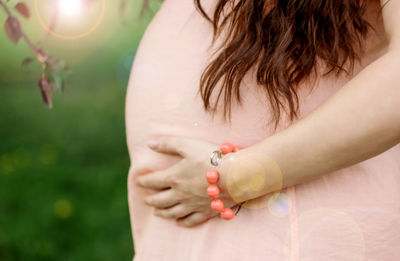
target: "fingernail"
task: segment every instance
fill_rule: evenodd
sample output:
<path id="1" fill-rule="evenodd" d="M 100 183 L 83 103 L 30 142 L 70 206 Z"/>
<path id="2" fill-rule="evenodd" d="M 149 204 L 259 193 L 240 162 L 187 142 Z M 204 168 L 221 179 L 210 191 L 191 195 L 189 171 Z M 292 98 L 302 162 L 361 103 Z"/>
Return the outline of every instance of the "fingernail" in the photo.
<path id="1" fill-rule="evenodd" d="M 158 145 L 158 141 L 154 139 L 153 139 L 149 141 L 147 145 L 152 149 L 156 149 Z"/>

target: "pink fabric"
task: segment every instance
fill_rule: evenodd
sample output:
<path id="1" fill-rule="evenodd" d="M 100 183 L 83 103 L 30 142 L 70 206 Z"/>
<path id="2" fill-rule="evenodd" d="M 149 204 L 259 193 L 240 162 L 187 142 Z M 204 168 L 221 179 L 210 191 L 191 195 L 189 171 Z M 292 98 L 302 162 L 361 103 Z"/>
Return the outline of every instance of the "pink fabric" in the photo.
<path id="1" fill-rule="evenodd" d="M 212 122 L 209 114 L 204 112 L 200 95 L 196 95 L 199 85 L 199 78 L 212 49 L 208 50 L 212 32 L 210 25 L 196 11 L 192 0 L 166 0 L 148 27 L 141 41 L 134 63 L 129 84 L 126 107 L 126 122 L 127 138 L 131 161 L 128 181 L 130 214 L 136 255 L 134 261 L 171 260 L 176 261 L 231 260 L 325 260 L 397 260 L 400 255 L 400 168 L 400 149 L 399 145 L 369 160 L 326 175 L 313 181 L 283 190 L 276 200 L 270 199 L 263 207 L 256 209 L 242 208 L 238 216 L 229 222 L 216 217 L 197 227 L 187 228 L 177 226 L 174 221 L 154 216 L 151 208 L 144 204 L 143 199 L 149 192 L 134 185 L 136 177 L 157 170 L 164 169 L 178 162 L 180 157 L 157 153 L 147 148 L 146 143 L 152 135 L 171 135 L 201 139 L 218 144 L 227 141 L 247 147 L 255 144 L 273 134 L 271 127 L 265 125 L 271 114 L 266 97 L 258 90 L 253 78 L 248 75 L 242 85 L 243 107 L 234 105 L 232 113 L 232 125 L 225 124 L 219 116 Z M 305 87 L 299 94 L 301 102 L 301 115 L 306 115 L 331 95 L 349 79 L 343 78 L 335 79 L 331 77 L 321 79 L 311 93 Z M 278 131 L 288 124 L 284 117 Z M 366 64 L 378 56 L 373 55 L 366 60 Z M 216 1 L 210 0 L 203 3 L 211 3 Z"/>

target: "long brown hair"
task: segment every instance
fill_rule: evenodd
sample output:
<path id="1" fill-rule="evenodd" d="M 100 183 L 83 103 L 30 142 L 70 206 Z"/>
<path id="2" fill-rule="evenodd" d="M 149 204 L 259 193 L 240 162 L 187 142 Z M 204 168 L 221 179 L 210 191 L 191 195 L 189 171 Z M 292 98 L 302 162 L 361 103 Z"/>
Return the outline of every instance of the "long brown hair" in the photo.
<path id="1" fill-rule="evenodd" d="M 218 54 L 208 65 L 201 75 L 199 92 L 201 92 L 205 110 L 215 113 L 221 94 L 224 93 L 224 119 L 231 121 L 231 104 L 234 97 L 241 105 L 240 90 L 240 85 L 245 75 L 251 68 L 255 68 L 257 84 L 262 87 L 268 97 L 273 112 L 274 128 L 278 126 L 282 108 L 289 109 L 288 113 L 290 121 L 298 117 L 299 104 L 297 90 L 299 84 L 308 79 L 316 72 L 317 62 L 322 61 L 326 68 L 324 75 L 332 73 L 350 73 L 353 69 L 355 61 L 360 59 L 363 52 L 363 43 L 371 26 L 364 17 L 366 12 L 368 0 L 218 0 L 212 18 L 208 16 L 204 10 L 200 0 L 194 0 L 195 6 L 202 16 L 210 22 L 213 28 L 213 45 L 225 28 L 225 39 L 214 54 Z M 223 81 L 213 108 L 210 102 L 211 95 L 220 81 Z"/>

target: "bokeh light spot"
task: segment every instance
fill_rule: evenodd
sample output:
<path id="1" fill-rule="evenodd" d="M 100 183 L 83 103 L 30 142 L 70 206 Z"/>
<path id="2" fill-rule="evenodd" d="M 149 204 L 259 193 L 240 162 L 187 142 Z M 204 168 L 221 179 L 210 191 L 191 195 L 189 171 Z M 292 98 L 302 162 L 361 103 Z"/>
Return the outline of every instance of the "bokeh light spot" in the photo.
<path id="1" fill-rule="evenodd" d="M 7 174 L 11 173 L 12 172 L 18 168 L 26 166 L 29 162 L 31 158 L 31 156 L 28 150 L 21 148 L 18 149 L 13 152 L 7 153 L 6 153 L 0 156 L 0 173 Z"/>
<path id="2" fill-rule="evenodd" d="M 4 174 L 8 174 L 14 171 L 13 158 L 8 154 L 2 154 L 0 158 L 0 172 Z"/>
<path id="3" fill-rule="evenodd" d="M 271 214 L 278 217 L 284 217 L 288 215 L 290 210 L 291 204 L 291 203 L 290 199 L 288 195 L 284 193 L 276 192 L 278 193 L 275 193 L 269 198 L 268 203 L 268 208 Z"/>
<path id="4" fill-rule="evenodd" d="M 240 189 L 245 192 L 252 192 L 261 190 L 264 186 L 266 175 L 266 171 L 264 167 L 260 163 L 255 160 L 246 159 L 244 160 L 240 160 L 234 169 L 233 173 L 233 179 L 236 185 Z"/>
<path id="5" fill-rule="evenodd" d="M 300 214 L 297 221 L 298 227 L 298 247 L 300 255 L 300 260 L 331 260 L 352 261 L 365 260 L 365 241 L 363 233 L 355 219 L 348 214 L 338 209 L 324 208 L 311 209 Z M 290 233 L 288 231 L 287 240 L 290 242 Z M 288 247 L 291 247 L 290 243 L 287 243 Z M 290 256 L 290 250 L 287 255 Z"/>
<path id="6" fill-rule="evenodd" d="M 126 70 L 126 71 L 130 72 L 130 70 L 131 70 L 135 55 L 133 54 L 131 55 L 127 55 L 129 56 L 125 57 L 124 62 L 124 66 Z"/>
<path id="7" fill-rule="evenodd" d="M 125 90 L 126 90 L 129 82 L 129 79 L 133 62 L 135 58 L 135 50 L 131 49 L 133 50 L 129 50 L 122 54 L 117 63 L 116 68 L 116 77 L 120 86 Z"/>
<path id="8" fill-rule="evenodd" d="M 69 218 L 72 214 L 72 204 L 67 200 L 58 200 L 54 205 L 54 212 L 56 217 L 64 219 Z"/>
<path id="9" fill-rule="evenodd" d="M 243 150 L 229 156 L 232 161 L 233 162 L 228 170 L 226 183 L 228 191 L 232 199 L 238 203 L 242 202 L 249 198 L 253 198 L 242 205 L 242 207 L 254 209 L 266 208 L 272 193 L 264 194 L 264 190 L 271 191 L 280 191 L 282 188 L 282 173 L 278 165 L 274 160 L 263 153 L 257 152 L 247 152 Z"/>

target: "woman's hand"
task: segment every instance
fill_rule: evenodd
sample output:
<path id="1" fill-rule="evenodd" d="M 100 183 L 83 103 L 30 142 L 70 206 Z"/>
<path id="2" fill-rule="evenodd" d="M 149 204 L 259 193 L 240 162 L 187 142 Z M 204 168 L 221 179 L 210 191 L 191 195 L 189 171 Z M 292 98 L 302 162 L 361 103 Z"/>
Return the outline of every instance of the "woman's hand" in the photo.
<path id="1" fill-rule="evenodd" d="M 140 187 L 157 190 L 157 193 L 145 198 L 145 203 L 155 208 L 154 214 L 161 217 L 166 218 L 176 219 L 178 224 L 190 227 L 201 223 L 219 214 L 211 209 L 211 201 L 206 192 L 208 185 L 205 175 L 207 170 L 211 168 L 210 160 L 210 156 L 213 151 L 220 148 L 213 144 L 199 140 L 184 138 L 167 136 L 163 136 L 153 140 L 158 142 L 153 147 L 149 141 L 149 147 L 155 151 L 162 153 L 181 155 L 182 159 L 180 162 L 164 170 L 156 171 L 138 178 L 137 183 Z M 216 182 L 221 191 L 219 198 L 223 201 L 225 207 L 231 207 L 237 204 L 222 186 L 222 182 Z"/>

